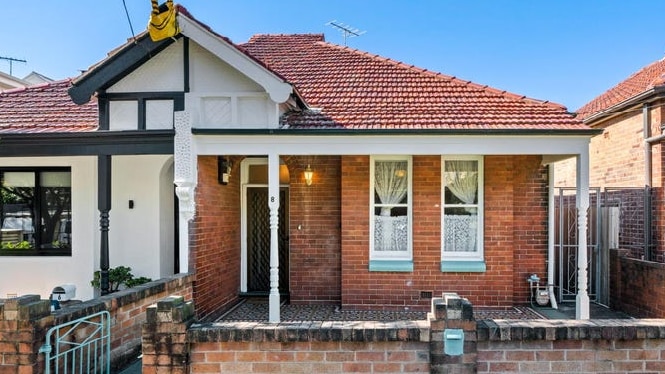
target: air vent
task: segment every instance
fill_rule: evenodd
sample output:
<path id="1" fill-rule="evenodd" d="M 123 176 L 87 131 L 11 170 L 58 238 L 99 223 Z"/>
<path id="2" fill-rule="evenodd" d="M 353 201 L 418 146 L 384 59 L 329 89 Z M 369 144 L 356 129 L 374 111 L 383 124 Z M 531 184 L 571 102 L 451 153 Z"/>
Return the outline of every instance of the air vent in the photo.
<path id="1" fill-rule="evenodd" d="M 427 299 L 431 299 L 432 297 L 432 292 L 430 291 L 421 291 L 420 294 L 420 298 Z"/>

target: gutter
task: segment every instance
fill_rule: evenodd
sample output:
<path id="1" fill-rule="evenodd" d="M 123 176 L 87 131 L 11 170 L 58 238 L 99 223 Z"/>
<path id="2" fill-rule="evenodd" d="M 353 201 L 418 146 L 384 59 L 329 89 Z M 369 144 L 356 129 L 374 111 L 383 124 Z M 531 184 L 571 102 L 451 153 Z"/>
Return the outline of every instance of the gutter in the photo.
<path id="1" fill-rule="evenodd" d="M 665 86 L 657 86 L 650 89 L 601 111 L 594 114 L 582 120 L 584 123 L 590 126 L 595 122 L 610 118 L 622 114 L 621 111 L 629 107 L 637 105 L 648 100 L 651 101 L 665 97 Z"/>
<path id="2" fill-rule="evenodd" d="M 419 129 L 415 128 L 409 129 L 337 129 L 328 128 L 286 129 L 282 128 L 272 129 L 224 129 L 192 128 L 192 134 L 197 135 L 225 135 L 229 136 L 234 135 L 277 135 L 289 136 L 300 135 L 334 136 L 351 135 L 409 135 L 413 136 L 430 135 L 446 135 L 450 136 L 467 135 L 483 136 L 490 135 L 525 136 L 534 135 L 586 136 L 593 136 L 602 134 L 603 130 L 590 128 L 582 129 L 493 129 Z"/>

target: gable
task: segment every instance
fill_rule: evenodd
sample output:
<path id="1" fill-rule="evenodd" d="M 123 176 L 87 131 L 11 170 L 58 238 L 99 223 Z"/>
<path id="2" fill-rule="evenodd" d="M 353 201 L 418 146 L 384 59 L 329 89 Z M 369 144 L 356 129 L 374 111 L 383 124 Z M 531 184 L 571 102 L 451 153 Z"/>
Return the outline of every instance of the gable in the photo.
<path id="1" fill-rule="evenodd" d="M 206 92 L 241 92 L 266 93 L 265 89 L 248 77 L 195 42 L 191 41 L 189 51 L 190 59 L 190 85 L 191 91 Z"/>
<path id="2" fill-rule="evenodd" d="M 107 93 L 133 92 L 151 92 L 174 91 L 184 91 L 184 67 L 183 46 L 184 42 L 182 38 L 176 41 L 157 54 L 153 56 L 121 79 L 106 90 Z"/>

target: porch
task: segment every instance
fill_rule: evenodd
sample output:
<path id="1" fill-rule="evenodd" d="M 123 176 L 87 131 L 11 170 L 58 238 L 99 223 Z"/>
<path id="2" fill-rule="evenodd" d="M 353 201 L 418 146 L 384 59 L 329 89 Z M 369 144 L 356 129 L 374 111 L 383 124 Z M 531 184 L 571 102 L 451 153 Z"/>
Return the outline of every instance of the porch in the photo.
<path id="1" fill-rule="evenodd" d="M 297 305 L 284 303 L 280 307 L 280 321 L 287 322 L 324 321 L 346 322 L 371 321 L 379 322 L 408 321 L 426 321 L 428 317 L 428 312 L 406 310 L 402 311 L 360 310 L 343 309 L 336 305 Z M 486 320 L 504 320 L 575 319 L 575 303 L 561 303 L 558 308 L 519 306 L 500 308 L 474 307 L 474 317 L 475 321 Z M 267 300 L 248 299 L 240 302 L 216 320 L 215 324 L 224 324 L 230 326 L 235 323 L 250 322 L 268 322 L 269 306 Z M 590 319 L 631 319 L 632 317 L 623 312 L 617 311 L 596 303 L 590 303 Z"/>
<path id="2" fill-rule="evenodd" d="M 283 320 L 277 324 L 260 321 L 247 321 L 247 315 L 239 321 L 196 322 L 193 317 L 193 305 L 178 297 L 166 298 L 148 310 L 148 322 L 143 332 L 143 370 L 165 370 L 165 362 L 172 372 L 208 373 L 217 372 L 419 372 L 563 372 L 617 372 L 629 367 L 639 371 L 665 372 L 659 353 L 665 346 L 665 330 L 661 319 L 642 320 L 625 318 L 574 320 L 574 307 L 562 309 L 562 313 L 571 310 L 570 320 L 536 319 L 500 319 L 499 311 L 481 308 L 475 309 L 468 301 L 453 294 L 444 294 L 442 298 L 432 299 L 432 309 L 425 320 L 307 320 L 315 309 L 322 313 L 343 313 L 343 311 L 317 306 L 292 306 L 294 310 L 304 311 L 299 320 L 287 321 L 285 317 L 291 306 L 285 305 L 281 308 Z M 527 307 L 502 310 L 510 313 L 536 311 Z M 168 347 L 155 343 L 168 339 L 176 344 Z M 410 312 L 401 311 L 388 314 L 394 318 Z M 591 311 L 608 313 L 594 305 Z M 384 311 L 374 317 L 387 318 Z M 478 319 L 491 314 L 494 319 Z"/>

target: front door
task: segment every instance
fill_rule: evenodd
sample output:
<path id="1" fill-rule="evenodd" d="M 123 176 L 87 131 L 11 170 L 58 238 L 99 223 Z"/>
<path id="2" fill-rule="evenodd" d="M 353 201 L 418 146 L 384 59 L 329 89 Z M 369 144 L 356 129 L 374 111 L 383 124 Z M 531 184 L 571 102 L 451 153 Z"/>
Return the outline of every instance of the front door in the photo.
<path id="1" fill-rule="evenodd" d="M 268 187 L 247 187 L 246 193 L 247 225 L 247 292 L 254 294 L 268 294 L 270 290 L 270 229 L 268 199 Z M 281 187 L 280 192 L 280 205 L 278 215 L 278 243 L 279 265 L 279 290 L 281 294 L 287 294 L 289 282 L 289 264 L 288 209 L 288 188 Z"/>

